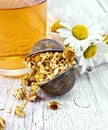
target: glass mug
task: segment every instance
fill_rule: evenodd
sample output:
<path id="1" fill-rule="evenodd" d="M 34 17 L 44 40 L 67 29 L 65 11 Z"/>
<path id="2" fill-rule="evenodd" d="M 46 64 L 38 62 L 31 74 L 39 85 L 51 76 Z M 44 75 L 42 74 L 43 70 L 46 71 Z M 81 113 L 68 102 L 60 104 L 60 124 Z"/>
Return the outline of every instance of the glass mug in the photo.
<path id="1" fill-rule="evenodd" d="M 9 76 L 18 76 L 23 74 L 27 71 L 25 67 L 24 60 L 25 56 L 28 55 L 31 49 L 35 42 L 41 39 L 46 37 L 46 5 L 46 0 L 0 0 L 0 74 L 6 75 Z"/>

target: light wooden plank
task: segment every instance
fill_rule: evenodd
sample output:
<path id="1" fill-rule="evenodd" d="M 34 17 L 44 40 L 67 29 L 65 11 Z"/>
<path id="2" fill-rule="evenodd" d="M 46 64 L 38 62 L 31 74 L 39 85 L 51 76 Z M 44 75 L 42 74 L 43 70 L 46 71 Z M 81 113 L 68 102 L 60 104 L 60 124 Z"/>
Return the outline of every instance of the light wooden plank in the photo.
<path id="1" fill-rule="evenodd" d="M 99 4 L 103 9 L 106 14 L 108 11 L 108 1 L 106 0 L 97 0 L 97 1 Z"/>

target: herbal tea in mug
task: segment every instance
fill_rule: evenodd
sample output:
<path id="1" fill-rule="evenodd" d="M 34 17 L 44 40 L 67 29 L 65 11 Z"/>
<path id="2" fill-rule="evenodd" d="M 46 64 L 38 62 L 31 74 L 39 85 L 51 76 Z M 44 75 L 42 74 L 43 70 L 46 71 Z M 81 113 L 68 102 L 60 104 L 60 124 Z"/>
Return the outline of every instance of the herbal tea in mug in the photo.
<path id="1" fill-rule="evenodd" d="M 45 38 L 46 34 L 46 0 L 23 0 L 0 0 L 0 74 L 2 74 L 12 76 L 16 76 L 21 74 L 25 72 L 26 68 L 25 70 L 24 59 L 27 54 L 28 55 L 31 49 L 35 42 L 43 38 Z"/>

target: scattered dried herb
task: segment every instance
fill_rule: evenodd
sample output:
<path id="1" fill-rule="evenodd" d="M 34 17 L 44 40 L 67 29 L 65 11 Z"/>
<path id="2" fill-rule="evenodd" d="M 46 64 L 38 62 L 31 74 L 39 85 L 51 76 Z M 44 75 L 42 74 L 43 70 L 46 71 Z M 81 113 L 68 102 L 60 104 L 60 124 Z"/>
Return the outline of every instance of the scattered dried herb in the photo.
<path id="1" fill-rule="evenodd" d="M 5 126 L 6 126 L 6 122 L 4 118 L 0 117 L 0 130 L 4 130 Z"/>
<path id="2" fill-rule="evenodd" d="M 59 102 L 53 101 L 49 101 L 47 104 L 49 108 L 53 110 L 57 110 L 60 104 Z"/>
<path id="3" fill-rule="evenodd" d="M 24 117 L 25 115 L 24 109 L 27 103 L 27 100 L 26 102 L 21 104 L 22 105 L 16 106 L 15 113 L 17 115 L 21 117 Z"/>
<path id="4" fill-rule="evenodd" d="M 21 100 L 26 98 L 27 93 L 25 89 L 21 87 L 17 88 L 14 89 L 14 94 L 13 94 L 16 98 Z"/>
<path id="5" fill-rule="evenodd" d="M 27 96 L 28 101 L 35 102 L 37 98 L 37 94 L 35 93 L 31 93 L 28 95 Z"/>

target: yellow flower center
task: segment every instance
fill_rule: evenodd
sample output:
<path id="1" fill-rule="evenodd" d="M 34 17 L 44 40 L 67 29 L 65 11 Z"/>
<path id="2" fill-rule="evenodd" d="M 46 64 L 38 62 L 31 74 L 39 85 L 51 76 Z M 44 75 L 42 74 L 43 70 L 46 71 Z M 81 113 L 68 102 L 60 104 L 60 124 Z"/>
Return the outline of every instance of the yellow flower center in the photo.
<path id="1" fill-rule="evenodd" d="M 108 45 L 108 35 L 105 35 L 105 37 L 103 41 Z"/>
<path id="2" fill-rule="evenodd" d="M 97 46 L 96 45 L 92 45 L 88 47 L 84 52 L 84 54 L 83 54 L 86 59 L 91 58 L 95 56 L 97 52 Z"/>
<path id="3" fill-rule="evenodd" d="M 82 25 L 76 25 L 72 30 L 72 32 L 73 36 L 79 40 L 83 40 L 87 38 L 88 36 L 88 30 L 86 26 Z"/>
<path id="4" fill-rule="evenodd" d="M 57 21 L 53 24 L 51 28 L 51 32 L 56 32 L 58 30 L 56 29 L 63 28 L 65 27 L 61 25 L 60 26 L 60 21 L 59 20 Z"/>

